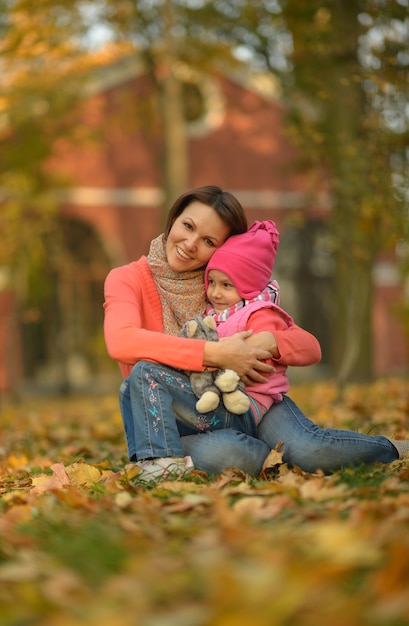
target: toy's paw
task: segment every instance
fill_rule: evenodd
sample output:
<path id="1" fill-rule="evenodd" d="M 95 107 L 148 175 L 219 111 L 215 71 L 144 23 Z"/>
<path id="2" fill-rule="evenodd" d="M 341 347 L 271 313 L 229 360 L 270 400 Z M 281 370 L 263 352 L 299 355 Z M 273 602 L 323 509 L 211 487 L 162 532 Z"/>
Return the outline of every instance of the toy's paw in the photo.
<path id="1" fill-rule="evenodd" d="M 250 406 L 250 401 L 247 395 L 240 391 L 241 390 L 237 390 L 230 393 L 224 393 L 222 396 L 224 405 L 227 410 L 231 413 L 240 415 L 246 413 Z"/>
<path id="2" fill-rule="evenodd" d="M 232 392 L 236 389 L 240 379 L 238 375 L 235 371 L 230 369 L 225 369 L 227 370 L 222 370 L 216 374 L 215 378 L 214 383 L 222 392 Z"/>
<path id="3" fill-rule="evenodd" d="M 215 410 L 219 404 L 220 400 L 220 395 L 213 391 L 206 391 L 196 403 L 196 408 L 199 413 L 206 413 L 210 411 Z"/>

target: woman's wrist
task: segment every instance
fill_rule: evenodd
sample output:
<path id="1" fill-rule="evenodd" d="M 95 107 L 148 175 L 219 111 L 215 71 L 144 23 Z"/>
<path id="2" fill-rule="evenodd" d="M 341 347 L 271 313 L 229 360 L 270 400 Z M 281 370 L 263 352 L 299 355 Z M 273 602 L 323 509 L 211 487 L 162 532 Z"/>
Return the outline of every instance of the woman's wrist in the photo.
<path id="1" fill-rule="evenodd" d="M 206 367 L 219 367 L 219 361 L 218 357 L 220 356 L 220 346 L 218 342 L 206 341 L 204 346 L 203 361 L 203 365 Z"/>

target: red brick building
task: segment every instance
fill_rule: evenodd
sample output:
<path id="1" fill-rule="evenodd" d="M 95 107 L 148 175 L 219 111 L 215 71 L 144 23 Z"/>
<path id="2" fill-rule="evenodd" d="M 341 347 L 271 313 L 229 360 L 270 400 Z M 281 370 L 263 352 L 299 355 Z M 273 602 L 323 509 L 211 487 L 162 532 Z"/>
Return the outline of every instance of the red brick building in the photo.
<path id="1" fill-rule="evenodd" d="M 160 232 L 163 200 L 161 180 L 162 141 L 149 108 L 150 82 L 138 67 L 122 66 L 91 90 L 76 113 L 77 119 L 71 138 L 57 139 L 49 167 L 66 177 L 67 187 L 61 198 L 61 215 L 65 222 L 66 244 L 71 253 L 71 262 L 57 278 L 54 302 L 32 319 L 22 319 L 13 332 L 22 337 L 21 375 L 24 380 L 40 386 L 62 388 L 66 384 L 78 388 L 95 379 L 95 373 L 101 378 L 113 372 L 104 351 L 102 332 L 102 285 L 109 268 L 136 259 L 147 252 L 150 240 Z M 282 292 L 282 303 L 302 325 L 318 336 L 323 348 L 323 364 L 313 371 L 318 375 L 327 373 L 329 343 L 325 307 L 331 273 L 328 257 L 325 222 L 331 206 L 322 180 L 297 168 L 297 154 L 285 132 L 283 120 L 284 111 L 276 83 L 264 76 L 203 78 L 188 74 L 188 86 L 195 89 L 201 100 L 198 115 L 188 125 L 189 188 L 207 184 L 217 184 L 238 196 L 246 210 L 249 223 L 256 219 L 274 219 L 282 234 L 276 269 Z M 377 290 L 374 311 L 374 371 L 378 375 L 404 371 L 408 364 L 407 345 L 395 310 L 403 293 L 393 266 L 386 279 L 385 266 L 380 266 L 376 274 Z M 0 387 L 6 390 L 16 375 L 16 366 L 4 358 L 0 368 Z M 7 319 L 7 301 L 4 297 L 0 313 Z M 8 333 L 2 332 L 0 344 L 5 344 Z"/>

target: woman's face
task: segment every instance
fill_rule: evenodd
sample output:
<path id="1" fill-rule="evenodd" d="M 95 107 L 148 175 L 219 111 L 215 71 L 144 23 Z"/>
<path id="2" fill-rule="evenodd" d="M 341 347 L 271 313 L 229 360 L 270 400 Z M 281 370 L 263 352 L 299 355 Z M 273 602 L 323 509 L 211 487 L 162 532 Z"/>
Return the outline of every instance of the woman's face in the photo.
<path id="1" fill-rule="evenodd" d="M 229 228 L 223 221 L 212 207 L 195 200 L 177 217 L 170 230 L 166 243 L 166 254 L 169 265 L 174 271 L 183 272 L 195 270 L 205 266 L 216 249 L 221 246 L 230 234 Z"/>

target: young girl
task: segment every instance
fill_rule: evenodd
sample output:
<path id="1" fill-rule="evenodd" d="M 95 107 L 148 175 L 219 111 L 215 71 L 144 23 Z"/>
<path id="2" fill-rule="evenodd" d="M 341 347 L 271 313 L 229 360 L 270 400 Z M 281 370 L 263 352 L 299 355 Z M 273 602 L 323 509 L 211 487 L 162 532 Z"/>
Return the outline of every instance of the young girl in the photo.
<path id="1" fill-rule="evenodd" d="M 231 237 L 212 256 L 205 271 L 205 282 L 207 297 L 210 303 L 206 313 L 215 317 L 219 338 L 223 338 L 240 331 L 251 330 L 256 333 L 279 330 L 291 330 L 295 325 L 291 316 L 278 306 L 279 298 L 279 289 L 276 281 L 270 281 L 279 242 L 279 234 L 274 221 L 256 221 L 246 233 Z M 250 408 L 256 427 L 273 403 L 282 401 L 284 393 L 288 392 L 290 385 L 286 373 L 288 364 L 299 365 L 301 360 L 290 350 L 289 354 L 284 355 L 284 364 L 281 360 L 282 354 L 276 354 L 271 363 L 274 367 L 274 371 L 268 375 L 268 381 L 247 386 L 246 391 L 251 401 Z M 317 362 L 320 356 L 317 352 Z"/>

